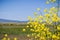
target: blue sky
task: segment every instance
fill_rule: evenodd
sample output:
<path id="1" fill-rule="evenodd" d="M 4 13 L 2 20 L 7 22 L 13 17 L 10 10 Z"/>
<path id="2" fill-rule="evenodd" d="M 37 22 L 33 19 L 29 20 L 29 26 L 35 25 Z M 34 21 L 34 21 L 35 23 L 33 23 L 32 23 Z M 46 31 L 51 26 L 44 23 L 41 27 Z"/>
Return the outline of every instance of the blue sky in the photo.
<path id="1" fill-rule="evenodd" d="M 14 20 L 27 21 L 28 19 L 27 18 L 28 16 L 32 16 L 33 17 L 34 16 L 33 13 L 38 11 L 35 9 L 40 8 L 41 8 L 42 15 L 43 14 L 44 14 L 43 10 L 44 8 L 48 8 L 48 9 L 53 6 L 57 5 L 57 3 L 53 4 L 52 3 L 48 5 L 45 4 L 46 0 L 0 0 L 0 19 L 5 19 Z"/>

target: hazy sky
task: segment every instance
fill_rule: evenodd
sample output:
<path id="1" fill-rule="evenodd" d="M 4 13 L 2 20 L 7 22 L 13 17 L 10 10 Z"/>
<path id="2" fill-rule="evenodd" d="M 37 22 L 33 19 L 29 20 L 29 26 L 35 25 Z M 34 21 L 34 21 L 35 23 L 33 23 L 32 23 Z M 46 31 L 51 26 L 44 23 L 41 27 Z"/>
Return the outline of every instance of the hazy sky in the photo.
<path id="1" fill-rule="evenodd" d="M 48 9 L 53 6 L 57 5 L 57 3 L 53 4 L 52 3 L 48 5 L 45 4 L 46 0 L 0 0 L 0 19 L 5 19 L 14 20 L 27 21 L 27 18 L 29 15 L 33 17 L 33 13 L 38 11 L 35 9 L 37 8 L 41 8 L 42 15 L 43 14 L 44 14 L 43 10 L 44 8 L 48 8 Z"/>

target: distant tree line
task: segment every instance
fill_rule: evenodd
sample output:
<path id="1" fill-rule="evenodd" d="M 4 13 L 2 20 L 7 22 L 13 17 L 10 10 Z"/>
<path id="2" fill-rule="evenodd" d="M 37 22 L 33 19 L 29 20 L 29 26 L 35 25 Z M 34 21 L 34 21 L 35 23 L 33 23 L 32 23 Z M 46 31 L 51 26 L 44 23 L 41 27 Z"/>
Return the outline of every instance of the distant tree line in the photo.
<path id="1" fill-rule="evenodd" d="M 28 24 L 16 24 L 10 23 L 12 24 L 6 23 L 4 24 L 0 23 L 0 26 L 26 26 Z"/>

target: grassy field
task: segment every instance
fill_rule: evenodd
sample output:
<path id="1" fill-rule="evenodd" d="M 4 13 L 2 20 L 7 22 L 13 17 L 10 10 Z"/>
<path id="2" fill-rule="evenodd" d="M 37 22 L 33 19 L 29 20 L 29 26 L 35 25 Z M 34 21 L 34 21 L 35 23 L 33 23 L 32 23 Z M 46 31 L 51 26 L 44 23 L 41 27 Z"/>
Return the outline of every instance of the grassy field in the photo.
<path id="1" fill-rule="evenodd" d="M 14 37 L 18 38 L 18 40 L 21 40 L 19 39 L 24 40 L 26 40 L 24 39 L 28 40 L 29 38 L 28 39 L 26 35 L 32 33 L 29 31 L 30 27 L 28 30 L 26 27 L 28 25 L 24 24 L 20 25 L 22 24 L 19 25 L 4 25 L 6 24 L 2 25 L 4 24 L 0 25 L 0 38 L 1 40 L 4 36 L 4 34 L 8 34 L 8 37 L 12 39 L 10 40 L 13 40 Z M 28 32 L 23 32 L 22 29 L 25 29 L 23 28 L 27 29 L 27 31 Z"/>
<path id="2" fill-rule="evenodd" d="M 15 37 L 19 40 L 29 40 L 30 38 L 31 37 L 27 37 L 27 33 L 28 34 L 34 33 L 29 30 L 32 28 L 27 28 L 27 26 L 26 28 L 27 24 L 20 24 L 18 25 L 14 24 L 10 25 L 4 24 L 0 24 L 0 40 L 4 37 L 4 34 L 8 34 L 8 37 L 6 38 L 11 38 L 11 40 L 13 40 L 14 36 Z M 47 25 L 47 27 L 50 27 L 53 33 L 55 31 L 52 27 L 51 25 Z M 26 32 L 23 32 L 22 29 L 26 29 Z M 59 26 L 60 24 L 60 23 L 58 24 Z M 37 39 L 32 39 L 35 40 Z"/>

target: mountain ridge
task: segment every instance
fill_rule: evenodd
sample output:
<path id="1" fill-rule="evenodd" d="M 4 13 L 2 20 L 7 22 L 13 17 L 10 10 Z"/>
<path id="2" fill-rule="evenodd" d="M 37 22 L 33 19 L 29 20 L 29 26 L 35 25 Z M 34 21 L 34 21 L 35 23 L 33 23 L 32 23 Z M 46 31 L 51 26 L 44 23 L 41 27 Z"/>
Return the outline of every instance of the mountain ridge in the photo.
<path id="1" fill-rule="evenodd" d="M 29 21 L 24 21 L 14 20 L 4 19 L 0 19 L 0 22 L 18 22 L 18 23 L 23 22 L 27 22 Z"/>

